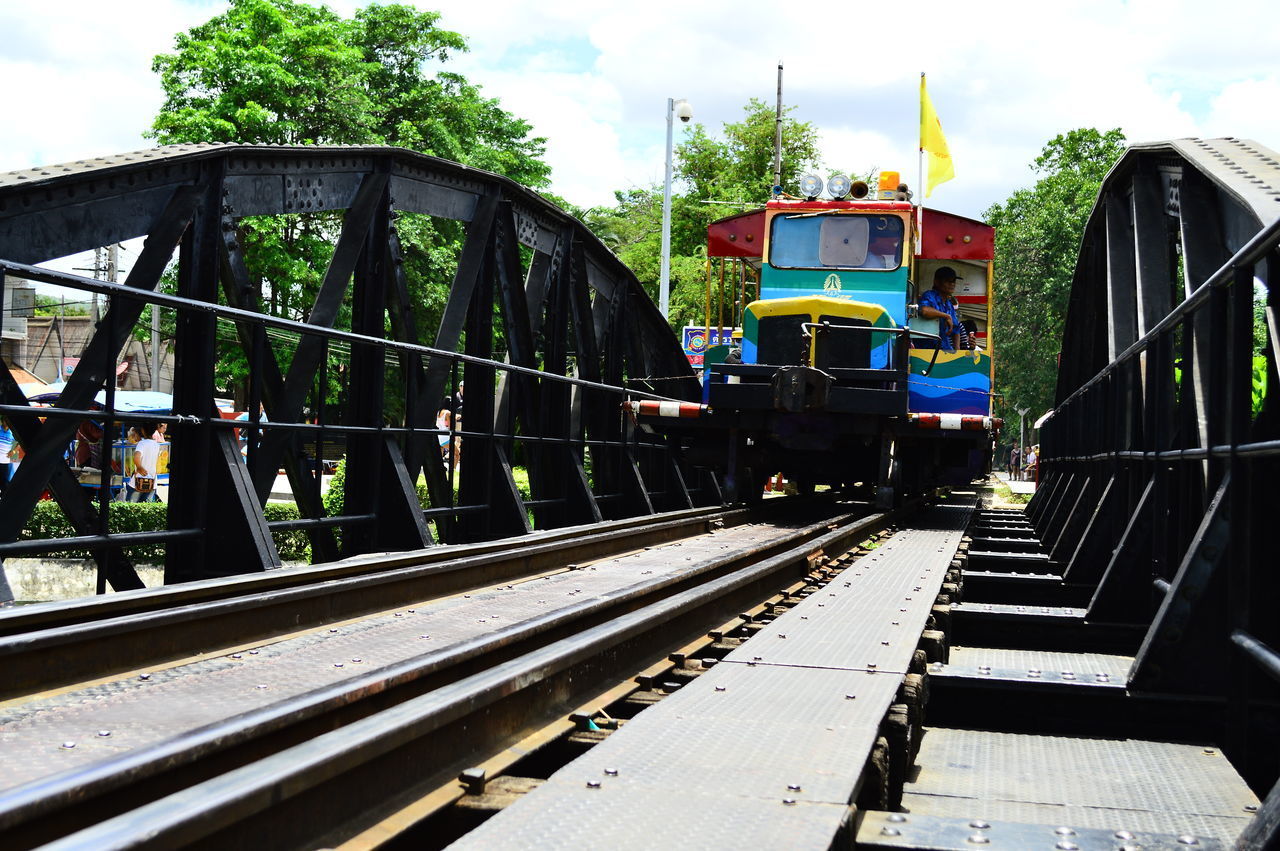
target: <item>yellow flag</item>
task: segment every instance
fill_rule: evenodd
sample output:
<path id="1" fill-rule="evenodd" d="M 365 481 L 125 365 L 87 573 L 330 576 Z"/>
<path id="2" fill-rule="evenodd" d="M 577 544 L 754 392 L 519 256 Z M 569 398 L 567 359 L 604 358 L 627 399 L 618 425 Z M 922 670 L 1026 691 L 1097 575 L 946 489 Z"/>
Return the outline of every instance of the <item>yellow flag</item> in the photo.
<path id="1" fill-rule="evenodd" d="M 954 168 L 942 127 L 926 90 L 924 74 L 922 72 L 920 95 L 921 111 L 920 148 L 928 157 L 928 174 L 926 198 L 936 186 L 955 177 Z"/>

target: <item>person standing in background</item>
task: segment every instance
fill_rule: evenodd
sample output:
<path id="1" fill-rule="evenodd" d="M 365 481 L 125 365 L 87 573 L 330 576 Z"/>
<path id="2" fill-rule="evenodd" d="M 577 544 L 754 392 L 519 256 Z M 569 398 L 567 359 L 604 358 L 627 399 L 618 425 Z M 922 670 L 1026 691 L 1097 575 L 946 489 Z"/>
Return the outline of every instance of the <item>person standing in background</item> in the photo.
<path id="1" fill-rule="evenodd" d="M 158 501 L 158 495 L 156 491 L 158 462 L 160 452 L 158 443 L 149 437 L 139 440 L 133 447 L 134 474 L 126 481 L 127 500 L 131 502 L 145 502 Z M 143 424 L 140 430 L 141 434 L 154 433 L 154 424 Z"/>
<path id="2" fill-rule="evenodd" d="M 13 435 L 9 428 L 8 420 L 0 416 L 0 495 L 4 492 L 11 475 L 10 468 L 10 454 L 15 444 Z"/>

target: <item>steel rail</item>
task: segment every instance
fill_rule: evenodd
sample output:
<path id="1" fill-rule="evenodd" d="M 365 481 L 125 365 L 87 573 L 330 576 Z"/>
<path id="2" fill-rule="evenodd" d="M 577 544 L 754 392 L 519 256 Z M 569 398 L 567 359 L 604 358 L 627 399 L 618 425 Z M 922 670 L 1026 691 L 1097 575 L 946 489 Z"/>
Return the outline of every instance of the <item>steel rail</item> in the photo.
<path id="1" fill-rule="evenodd" d="M 300 586 L 407 566 L 434 564 L 450 560 L 504 551 L 513 547 L 571 541 L 589 534 L 625 533 L 640 527 L 669 524 L 693 528 L 718 521 L 731 526 L 746 521 L 750 514 L 746 509 L 727 510 L 721 507 L 706 507 L 536 532 L 529 535 L 467 544 L 444 544 L 422 550 L 353 557 L 335 562 L 281 568 L 257 573 L 232 576 L 0 610 L 0 636 L 77 624 L 114 617 L 168 609 L 180 606 L 238 597 L 247 594 Z"/>
<path id="2" fill-rule="evenodd" d="M 512 540 L 370 557 L 324 567 L 274 571 L 241 581 L 201 583 L 202 587 L 130 592 L 27 617 L 21 609 L 0 623 L 11 628 L 24 622 L 28 629 L 0 636 L 0 664 L 5 671 L 0 698 L 16 696 L 207 652 L 212 648 L 233 646 L 537 573 L 562 568 L 566 565 L 706 532 L 714 522 L 744 522 L 750 512 L 696 510 L 675 518 L 599 531 L 594 525 L 514 545 Z"/>
<path id="3" fill-rule="evenodd" d="M 616 595 L 580 603 L 431 654 L 427 654 L 233 718 L 87 768 L 42 780 L 0 795 L 0 827 L 22 847 L 89 825 L 83 833 L 66 838 L 66 847 L 143 847 L 196 841 L 231 821 L 262 812 L 274 800 L 333 788 L 325 781 L 377 761 L 378 786 L 398 792 L 448 780 L 457 769 L 442 753 L 473 760 L 478 749 L 501 747 L 514 733 L 510 723 L 468 723 L 466 741 L 459 742 L 446 724 L 490 713 L 495 702 L 517 703 L 501 714 L 525 723 L 550 721 L 572 699 L 561 692 L 571 684 L 575 694 L 588 692 L 623 666 L 685 642 L 686 630 L 705 632 L 748 599 L 758 599 L 776 589 L 776 573 L 792 567 L 806 573 L 813 554 L 850 548 L 895 517 L 878 513 L 869 517 L 843 516 L 812 524 L 766 546 L 748 545 Z M 408 744 L 406 738 L 430 738 L 428 762 L 398 758 L 393 749 Z M 382 759 L 426 776 L 384 785 Z M 344 808 L 308 803 L 308 825 Z M 254 830 L 258 841 L 278 846 L 278 840 Z M 343 820 L 366 810 L 362 805 L 341 815 Z M 312 842 L 336 825 L 326 825 L 308 839 Z M 160 795 L 192 784 L 197 785 L 164 799 Z M 208 765 L 216 765 L 219 776 L 209 777 Z M 159 828 L 151 821 L 158 817 L 170 824 Z M 646 637 L 629 651 L 624 645 Z"/>

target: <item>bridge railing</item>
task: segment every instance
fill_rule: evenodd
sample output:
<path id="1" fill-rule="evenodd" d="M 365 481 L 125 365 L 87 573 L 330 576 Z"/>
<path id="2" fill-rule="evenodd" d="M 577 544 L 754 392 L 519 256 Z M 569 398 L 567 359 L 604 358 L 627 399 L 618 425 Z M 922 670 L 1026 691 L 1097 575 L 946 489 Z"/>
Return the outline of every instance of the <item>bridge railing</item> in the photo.
<path id="1" fill-rule="evenodd" d="M 107 308 L 53 408 L 33 408 L 5 369 L 0 370 L 0 406 L 27 455 L 0 501 L 0 557 L 73 549 L 91 550 L 100 568 L 99 589 L 141 587 L 124 547 L 163 543 L 167 583 L 271 568 L 282 562 L 273 534 L 305 533 L 312 560 L 522 534 L 530 531 L 720 502 L 716 482 L 693 474 L 669 445 L 637 429 L 621 407 L 626 398 L 688 401 L 697 397 L 697 382 L 673 335 L 630 271 L 579 223 L 534 193 L 502 177 L 397 149 L 178 146 L 87 163 L 0 175 L 0 274 L 106 296 Z M 246 261 L 242 218 L 277 214 L 311 215 L 340 210 L 332 253 L 304 322 L 268 314 Z M 172 448 L 166 531 L 111 535 L 110 435 L 121 423 L 168 422 Z M 405 213 L 453 220 L 462 234 L 454 279 L 431 347 L 414 312 L 396 218 Z M 159 306 L 173 326 L 173 401 L 170 413 L 129 413 L 116 404 L 116 364 L 122 347 L 141 323 L 147 305 Z M 41 261 L 140 236 L 148 238 L 123 285 L 39 268 Z M 105 422 L 100 483 L 84 489 L 63 458 L 69 442 L 85 419 Z M 225 421 L 215 407 L 219 358 L 240 358 L 247 369 L 247 420 Z M 76 533 L 55 543 L 25 539 L 24 523 L 45 491 L 57 501 Z M 340 513 L 330 516 L 322 499 L 324 463 L 340 452 L 346 460 Z M 300 516 L 268 520 L 267 503 L 280 470 L 287 474 Z M 462 428 L 437 429 L 437 412 L 467 386 Z M 176 245 L 173 293 L 158 291 Z M 513 468 L 527 468 L 529 489 L 522 495 Z"/>
<path id="2" fill-rule="evenodd" d="M 1058 403 L 1041 433 L 1042 483 L 1028 510 L 1041 525 L 1068 582 L 1097 582 L 1087 620 L 1149 625 L 1130 674 L 1130 688 L 1223 701 L 1226 751 L 1250 782 L 1270 785 L 1280 768 L 1262 728 L 1275 720 L 1265 707 L 1280 691 L 1262 672 L 1280 670 L 1280 631 L 1270 603 L 1280 588 L 1268 532 L 1276 522 L 1276 476 L 1280 468 L 1280 327 L 1280 214 L 1262 205 L 1232 207 L 1238 186 L 1190 156 L 1180 166 L 1182 206 L 1143 188 L 1155 178 L 1141 152 L 1131 152 L 1105 183 L 1081 252 L 1063 350 Z M 1092 376 L 1077 379 L 1079 364 L 1112 353 Z M 1271 215 L 1249 232 L 1246 216 L 1256 209 Z M 1161 313 L 1151 308 L 1181 291 L 1186 295 Z M 1205 268 L 1214 253 L 1226 261 Z M 1160 167 L 1172 169 L 1167 150 Z"/>

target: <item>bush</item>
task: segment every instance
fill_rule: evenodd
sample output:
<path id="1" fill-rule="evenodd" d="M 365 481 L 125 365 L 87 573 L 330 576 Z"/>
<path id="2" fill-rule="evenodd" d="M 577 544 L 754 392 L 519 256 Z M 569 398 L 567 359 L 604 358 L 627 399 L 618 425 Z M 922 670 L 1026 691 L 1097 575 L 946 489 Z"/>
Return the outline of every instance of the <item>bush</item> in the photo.
<path id="1" fill-rule="evenodd" d="M 164 531 L 167 527 L 167 505 L 159 502 L 143 503 L 111 502 L 109 513 L 109 531 L 113 534 L 121 534 Z M 57 503 L 51 499 L 38 502 L 19 540 L 45 540 L 74 537 L 77 533 Z M 286 561 L 310 561 L 309 540 L 303 530 L 272 533 L 281 558 Z M 164 559 L 164 543 L 125 547 L 124 552 L 129 559 L 137 563 L 161 563 Z M 295 503 L 268 503 L 264 515 L 268 522 L 299 519 L 299 513 Z M 67 549 L 46 553 L 47 558 L 92 558 L 91 552 L 84 550 Z"/>

